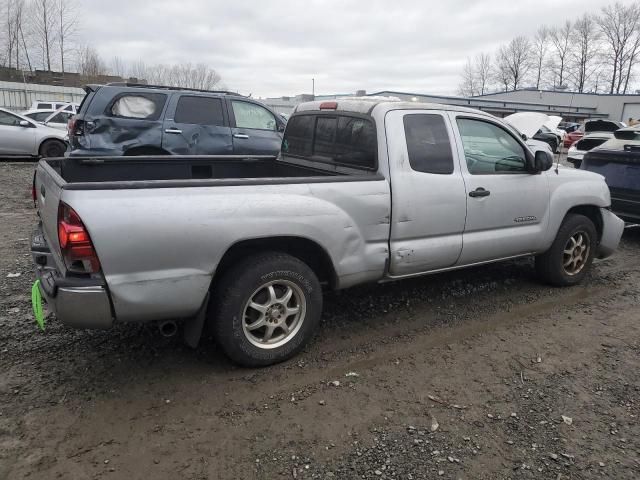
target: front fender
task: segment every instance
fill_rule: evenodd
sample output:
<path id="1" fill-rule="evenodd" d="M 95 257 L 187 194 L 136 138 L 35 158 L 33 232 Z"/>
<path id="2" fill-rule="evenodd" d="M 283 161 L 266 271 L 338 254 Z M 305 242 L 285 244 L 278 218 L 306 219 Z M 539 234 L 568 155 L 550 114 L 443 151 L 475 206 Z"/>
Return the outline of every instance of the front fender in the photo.
<path id="1" fill-rule="evenodd" d="M 603 178 L 599 175 L 564 167 L 557 176 L 554 171 L 550 173 L 550 218 L 549 225 L 544 243 L 544 250 L 548 249 L 553 242 L 564 219 L 571 209 L 578 207 L 592 207 L 605 208 L 610 206 L 611 202 L 609 190 Z"/>

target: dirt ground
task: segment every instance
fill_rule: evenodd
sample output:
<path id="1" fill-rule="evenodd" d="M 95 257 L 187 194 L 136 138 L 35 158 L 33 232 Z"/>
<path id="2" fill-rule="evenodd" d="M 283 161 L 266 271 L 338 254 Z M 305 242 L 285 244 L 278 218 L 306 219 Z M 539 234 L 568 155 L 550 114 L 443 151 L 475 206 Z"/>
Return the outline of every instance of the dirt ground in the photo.
<path id="1" fill-rule="evenodd" d="M 628 230 L 616 256 L 597 263 L 584 286 L 556 290 L 537 283 L 529 259 L 385 285 L 368 286 L 325 295 L 325 311 L 320 332 L 305 352 L 285 364 L 258 370 L 241 369 L 230 364 L 207 338 L 196 351 L 183 346 L 178 338 L 165 339 L 151 326 L 122 325 L 110 331 L 74 331 L 50 320 L 45 332 L 38 331 L 30 313 L 30 288 L 33 278 L 27 239 L 37 218 L 29 196 L 33 163 L 0 163 L 0 479 L 434 479 L 632 479 L 640 477 L 640 258 L 640 231 Z"/>

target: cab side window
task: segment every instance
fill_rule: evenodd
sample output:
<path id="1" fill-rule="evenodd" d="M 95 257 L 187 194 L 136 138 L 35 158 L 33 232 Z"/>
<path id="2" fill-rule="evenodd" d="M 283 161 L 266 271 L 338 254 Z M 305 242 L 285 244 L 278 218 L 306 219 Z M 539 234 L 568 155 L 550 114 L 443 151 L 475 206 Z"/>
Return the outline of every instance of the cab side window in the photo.
<path id="1" fill-rule="evenodd" d="M 517 140 L 504 129 L 497 125 L 487 121 L 465 118 L 458 118 L 457 122 L 464 149 L 465 157 L 469 173 L 473 175 L 501 174 L 527 173 L 525 150 Z"/>

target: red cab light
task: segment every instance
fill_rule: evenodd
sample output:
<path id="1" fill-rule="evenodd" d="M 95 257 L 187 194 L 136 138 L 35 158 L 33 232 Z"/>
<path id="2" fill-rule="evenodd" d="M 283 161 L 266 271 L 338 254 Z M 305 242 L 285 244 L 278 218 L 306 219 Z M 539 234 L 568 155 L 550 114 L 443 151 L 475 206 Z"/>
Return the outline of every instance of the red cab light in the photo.
<path id="1" fill-rule="evenodd" d="M 320 105 L 320 110 L 337 110 L 338 104 L 336 101 L 328 101 L 326 102 L 322 102 Z"/>
<path id="2" fill-rule="evenodd" d="M 82 221 L 77 213 L 65 203 L 61 202 L 58 209 L 58 237 L 59 243 L 65 264 L 68 270 L 77 273 L 97 273 L 100 269 L 100 264 L 89 235 Z"/>

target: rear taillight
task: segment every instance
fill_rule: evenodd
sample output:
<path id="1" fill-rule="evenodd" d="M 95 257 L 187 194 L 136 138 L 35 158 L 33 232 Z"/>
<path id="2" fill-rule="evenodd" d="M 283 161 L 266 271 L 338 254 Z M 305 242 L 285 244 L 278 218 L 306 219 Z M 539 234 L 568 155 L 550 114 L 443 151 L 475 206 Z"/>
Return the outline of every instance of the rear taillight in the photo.
<path id="1" fill-rule="evenodd" d="M 82 136 L 83 134 L 82 122 L 76 119 L 76 116 L 72 116 L 68 121 L 67 128 L 68 126 L 68 132 L 69 136 Z"/>
<path id="2" fill-rule="evenodd" d="M 82 221 L 76 212 L 69 206 L 61 202 L 58 209 L 58 238 L 60 247 L 67 269 L 72 272 L 77 273 L 97 273 L 100 269 L 100 264 L 88 232 Z"/>

